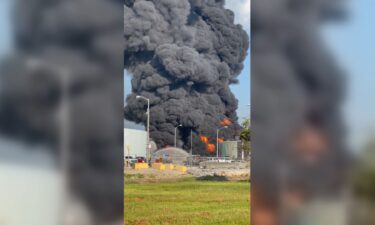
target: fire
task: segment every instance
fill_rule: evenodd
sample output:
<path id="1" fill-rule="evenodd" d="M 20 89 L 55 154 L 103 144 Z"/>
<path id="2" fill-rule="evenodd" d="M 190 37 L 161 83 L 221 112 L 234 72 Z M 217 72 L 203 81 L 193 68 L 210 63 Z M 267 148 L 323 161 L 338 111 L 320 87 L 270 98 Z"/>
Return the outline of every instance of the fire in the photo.
<path id="1" fill-rule="evenodd" d="M 213 153 L 214 153 L 216 148 L 215 149 L 215 145 L 210 143 L 211 144 L 207 144 L 207 148 L 208 152 Z"/>
<path id="2" fill-rule="evenodd" d="M 228 126 L 232 124 L 232 122 L 227 118 L 225 118 L 219 123 L 223 126 Z"/>
<path id="3" fill-rule="evenodd" d="M 224 142 L 224 138 L 218 138 L 218 142 L 220 143 Z"/>
<path id="4" fill-rule="evenodd" d="M 209 138 L 206 136 L 201 135 L 200 138 L 200 140 L 206 144 L 207 151 L 210 153 L 214 153 L 216 149 L 215 144 L 213 144 L 209 143 Z"/>
<path id="5" fill-rule="evenodd" d="M 201 135 L 200 137 L 201 141 L 207 144 L 208 142 L 208 137 L 206 136 Z"/>

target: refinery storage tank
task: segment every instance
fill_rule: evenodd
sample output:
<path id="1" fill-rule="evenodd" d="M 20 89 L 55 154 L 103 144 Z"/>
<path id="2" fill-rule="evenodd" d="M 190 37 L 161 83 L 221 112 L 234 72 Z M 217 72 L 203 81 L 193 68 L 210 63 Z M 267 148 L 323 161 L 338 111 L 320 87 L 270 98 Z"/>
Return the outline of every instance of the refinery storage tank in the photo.
<path id="1" fill-rule="evenodd" d="M 219 144 L 219 156 L 222 157 L 227 157 L 231 159 L 236 159 L 240 158 L 240 153 L 239 155 L 240 150 L 240 146 L 241 146 L 239 141 L 225 141 Z"/>

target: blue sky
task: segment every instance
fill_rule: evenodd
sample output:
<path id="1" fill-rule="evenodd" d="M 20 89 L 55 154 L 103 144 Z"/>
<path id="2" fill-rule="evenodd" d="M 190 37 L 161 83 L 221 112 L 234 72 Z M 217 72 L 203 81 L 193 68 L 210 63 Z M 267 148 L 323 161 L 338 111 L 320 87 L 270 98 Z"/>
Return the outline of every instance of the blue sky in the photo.
<path id="1" fill-rule="evenodd" d="M 0 35 L 1 33 L 0 40 L 0 56 L 1 58 L 4 54 L 4 53 L 10 49 L 11 41 L 11 23 L 10 17 L 11 13 L 9 9 L 10 9 L 11 0 L 0 0 Z"/>
<path id="2" fill-rule="evenodd" d="M 249 48 L 247 57 L 244 62 L 244 68 L 242 72 L 239 77 L 239 84 L 233 85 L 232 84 L 230 88 L 238 100 L 239 102 L 237 112 L 240 121 L 250 116 L 250 108 L 247 104 L 251 104 L 250 95 L 251 90 L 250 87 L 251 78 L 250 74 L 251 70 L 250 50 Z M 226 0 L 226 7 L 232 10 L 235 14 L 235 22 L 242 25 L 243 29 L 247 32 L 250 38 L 250 0 Z"/>

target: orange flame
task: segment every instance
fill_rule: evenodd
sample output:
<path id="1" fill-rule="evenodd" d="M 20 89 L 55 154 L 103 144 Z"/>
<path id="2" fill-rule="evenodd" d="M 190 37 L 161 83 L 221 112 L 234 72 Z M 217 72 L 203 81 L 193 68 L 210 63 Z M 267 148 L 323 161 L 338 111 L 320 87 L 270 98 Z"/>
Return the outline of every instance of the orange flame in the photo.
<path id="1" fill-rule="evenodd" d="M 232 124 L 232 122 L 227 118 L 225 118 L 219 123 L 223 126 L 228 126 Z"/>
<path id="2" fill-rule="evenodd" d="M 208 152 L 212 153 L 215 152 L 216 147 L 214 146 L 216 145 L 209 143 L 211 144 L 207 144 L 207 148 Z"/>
<path id="3" fill-rule="evenodd" d="M 208 137 L 206 136 L 201 135 L 200 138 L 202 142 L 207 143 L 208 143 Z"/>
<path id="4" fill-rule="evenodd" d="M 207 151 L 210 153 L 214 153 L 216 149 L 215 144 L 213 144 L 209 143 L 209 138 L 206 136 L 201 135 L 200 138 L 200 140 L 206 144 Z"/>
<path id="5" fill-rule="evenodd" d="M 220 143 L 224 142 L 224 138 L 218 138 L 218 142 Z"/>

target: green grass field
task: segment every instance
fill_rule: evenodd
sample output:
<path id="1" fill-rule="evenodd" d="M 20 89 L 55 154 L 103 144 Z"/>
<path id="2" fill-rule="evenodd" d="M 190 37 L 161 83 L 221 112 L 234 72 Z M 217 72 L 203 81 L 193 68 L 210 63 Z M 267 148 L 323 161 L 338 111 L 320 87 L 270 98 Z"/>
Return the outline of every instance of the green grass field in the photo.
<path id="1" fill-rule="evenodd" d="M 135 183 L 125 183 L 125 224 L 128 225 L 249 225 L 250 215 L 250 182 L 233 182 L 225 181 L 221 182 L 215 181 L 199 181 L 191 179 L 189 180 L 171 182 L 139 184 Z"/>

